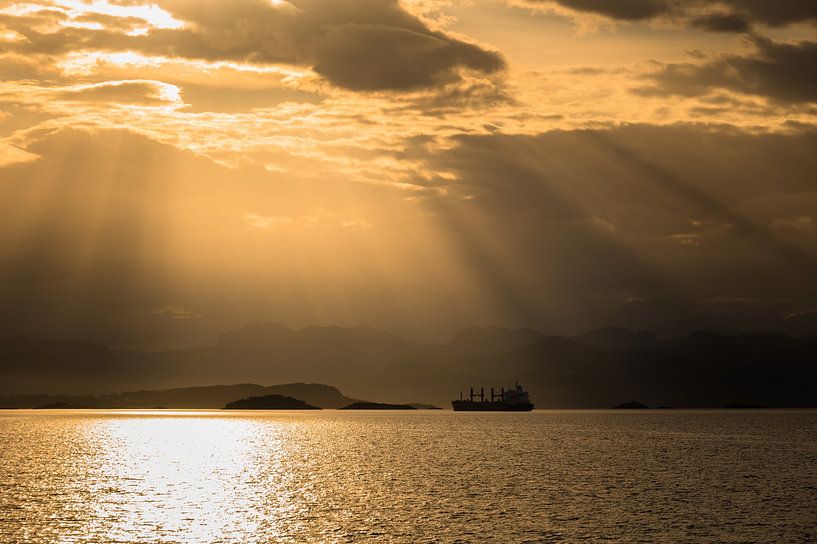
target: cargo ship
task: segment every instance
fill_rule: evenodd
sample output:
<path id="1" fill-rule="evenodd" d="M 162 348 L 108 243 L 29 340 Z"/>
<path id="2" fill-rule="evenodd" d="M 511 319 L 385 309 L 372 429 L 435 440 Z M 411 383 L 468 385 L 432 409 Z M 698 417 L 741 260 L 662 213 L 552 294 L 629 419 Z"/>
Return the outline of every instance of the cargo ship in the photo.
<path id="1" fill-rule="evenodd" d="M 515 388 L 506 390 L 503 388 L 497 393 L 492 387 L 490 391 L 490 399 L 486 399 L 484 388 L 481 388 L 479 394 L 475 394 L 474 389 L 470 388 L 470 394 L 466 400 L 460 392 L 460 399 L 452 401 L 453 411 L 531 411 L 534 407 L 527 392 L 516 382 Z"/>

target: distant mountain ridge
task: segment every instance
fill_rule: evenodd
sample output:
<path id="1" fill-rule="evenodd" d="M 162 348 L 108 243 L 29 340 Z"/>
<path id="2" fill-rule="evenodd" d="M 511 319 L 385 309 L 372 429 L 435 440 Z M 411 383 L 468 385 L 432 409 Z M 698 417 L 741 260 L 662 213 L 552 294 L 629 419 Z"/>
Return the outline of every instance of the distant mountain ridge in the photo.
<path id="1" fill-rule="evenodd" d="M 458 332 L 448 344 L 430 345 L 417 343 L 372 327 L 307 327 L 296 331 L 280 324 L 256 322 L 222 334 L 217 345 L 157 352 L 119 351 L 95 344 L 14 338 L 0 341 L 0 396 L 18 393 L 51 393 L 51 402 L 60 402 L 68 393 L 99 394 L 115 391 L 189 389 L 188 398 L 195 398 L 195 383 L 245 383 L 246 391 L 232 398 L 206 393 L 203 397 L 219 399 L 201 407 L 219 407 L 236 398 L 272 394 L 291 396 L 322 407 L 339 407 L 341 402 L 321 403 L 288 391 L 264 391 L 252 383 L 332 383 L 352 397 L 387 403 L 428 403 L 449 407 L 451 399 L 471 386 L 502 387 L 519 380 L 529 390 L 538 407 L 610 407 L 635 398 L 654 406 L 719 406 L 741 404 L 772 406 L 817 406 L 817 336 L 796 338 L 772 331 L 724 335 L 703 330 L 678 339 L 660 340 L 650 333 L 609 326 L 572 337 L 552 336 L 529 329 L 474 327 Z M 159 397 L 143 406 L 166 405 Z M 77 398 L 72 404 L 88 404 Z"/>
<path id="2" fill-rule="evenodd" d="M 295 398 L 308 404 L 323 408 L 338 408 L 360 401 L 343 395 L 336 387 L 323 384 L 307 383 L 293 383 L 268 386 L 249 384 L 223 385 L 126 392 L 102 395 L 15 395 L 0 397 L 0 408 L 35 408 L 44 406 L 61 404 L 94 408 L 117 408 L 148 409 L 157 407 L 181 409 L 219 409 L 236 400 L 254 397 L 276 396 Z"/>
<path id="3" fill-rule="evenodd" d="M 452 349 L 462 355 L 478 356 L 487 353 L 495 353 L 503 351 L 509 351 L 535 342 L 546 337 L 544 333 L 530 329 L 510 329 L 498 327 L 469 327 L 456 333 L 448 345 Z"/>
<path id="4" fill-rule="evenodd" d="M 572 338 L 572 340 L 594 347 L 607 350 L 640 349 L 655 349 L 661 346 L 659 340 L 650 331 L 634 331 L 621 327 L 605 327 L 607 328 L 596 329 Z"/>

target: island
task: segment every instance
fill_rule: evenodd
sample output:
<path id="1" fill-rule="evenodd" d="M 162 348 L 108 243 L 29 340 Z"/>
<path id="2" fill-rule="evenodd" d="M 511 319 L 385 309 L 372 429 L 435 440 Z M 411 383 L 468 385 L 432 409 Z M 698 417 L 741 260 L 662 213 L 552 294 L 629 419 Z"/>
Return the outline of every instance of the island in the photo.
<path id="1" fill-rule="evenodd" d="M 370 402 L 356 402 L 341 408 L 344 410 L 416 410 L 417 408 L 411 405 L 405 404 L 393 404 Z"/>
<path id="2" fill-rule="evenodd" d="M 285 396 L 273 394 L 274 395 L 258 396 L 245 398 L 228 403 L 224 408 L 226 410 L 319 410 L 322 408 L 308 404 L 301 400 Z"/>
<path id="3" fill-rule="evenodd" d="M 612 409 L 638 410 L 650 409 L 650 407 L 642 403 L 635 401 L 626 402 L 612 407 Z"/>

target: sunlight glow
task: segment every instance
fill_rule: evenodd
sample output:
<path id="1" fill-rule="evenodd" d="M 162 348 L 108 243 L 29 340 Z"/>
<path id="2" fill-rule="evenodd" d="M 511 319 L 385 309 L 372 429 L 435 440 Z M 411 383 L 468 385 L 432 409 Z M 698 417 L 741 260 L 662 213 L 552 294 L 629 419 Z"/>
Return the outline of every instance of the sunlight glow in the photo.
<path id="1" fill-rule="evenodd" d="M 632 127 L 649 126 L 682 142 L 680 127 L 699 127 L 704 136 L 725 126 L 739 134 L 798 134 L 817 120 L 809 90 L 774 80 L 742 89 L 739 84 L 746 66 L 760 65 L 756 42 L 723 33 L 689 32 L 685 21 L 671 33 L 655 33 L 654 22 L 616 23 L 616 33 L 576 34 L 575 12 L 522 13 L 503 2 L 341 2 L 330 9 L 318 2 L 216 0 L 212 2 L 140 0 L 13 0 L 2 5 L 0 76 L 0 166 L 19 165 L 6 173 L 5 245 L 4 262 L 20 261 L 17 280 L 39 270 L 50 279 L 31 287 L 33 293 L 50 285 L 66 297 L 42 320 L 82 323 L 83 297 L 97 293 L 103 277 L 113 292 L 120 269 L 138 285 L 119 284 L 120 291 L 139 293 L 137 309 L 122 313 L 122 321 L 179 326 L 156 334 L 170 339 L 185 325 L 192 334 L 212 334 L 218 320 L 269 310 L 303 324 L 353 312 L 352 320 L 369 321 L 367 310 L 390 316 L 457 292 L 458 316 L 536 315 L 525 300 L 505 311 L 509 297 L 500 287 L 528 285 L 537 296 L 551 289 L 572 289 L 576 270 L 538 273 L 539 252 L 578 269 L 578 256 L 612 246 L 611 254 L 626 253 L 656 277 L 684 250 L 706 251 L 716 221 L 676 225 L 679 216 L 701 214 L 696 202 L 670 210 L 622 211 L 624 204 L 638 208 L 637 196 L 624 198 L 614 187 L 674 159 L 670 152 L 651 153 Z M 809 210 L 798 208 L 785 217 L 753 201 L 751 211 L 804 247 L 815 227 Z M 214 295 L 239 284 L 268 294 L 269 300 L 223 300 Z M 783 26 L 770 39 L 786 55 L 806 48 Z M 732 59 L 751 59 L 711 80 L 702 76 Z M 55 243 L 50 230 L 71 232 L 67 244 Z M 707 180 L 704 166 L 696 164 L 689 180 Z M 619 149 L 601 137 L 619 132 Z M 651 220 L 661 225 L 660 234 L 647 237 Z M 571 243 L 590 247 L 580 252 L 565 251 Z M 548 234 L 562 229 L 571 232 L 561 240 Z M 35 301 L 57 300 L 50 290 Z M 406 294 L 423 290 L 425 302 Z M 498 302 L 482 293 L 497 290 Z"/>
<path id="2" fill-rule="evenodd" d="M 25 37 L 21 34 L 15 31 L 11 30 L 2 30 L 0 33 L 0 41 L 5 42 L 20 42 L 25 40 Z"/>
<path id="3" fill-rule="evenodd" d="M 88 2 L 81 0 L 56 0 L 54 3 L 67 9 L 74 16 L 86 13 L 91 13 L 121 17 L 134 17 L 145 20 L 154 28 L 175 29 L 183 27 L 185 23 L 175 18 L 167 11 L 154 4 L 132 5 L 118 5 L 99 0 Z"/>
<path id="4" fill-rule="evenodd" d="M 0 168 L 14 164 L 32 161 L 38 159 L 37 155 L 7 144 L 0 140 Z"/>

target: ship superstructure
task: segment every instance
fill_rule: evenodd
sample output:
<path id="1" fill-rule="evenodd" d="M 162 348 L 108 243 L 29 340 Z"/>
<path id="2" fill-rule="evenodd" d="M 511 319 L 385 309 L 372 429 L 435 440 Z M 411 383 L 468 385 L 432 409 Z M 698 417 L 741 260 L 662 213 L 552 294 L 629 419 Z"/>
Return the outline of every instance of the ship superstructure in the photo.
<path id="1" fill-rule="evenodd" d="M 497 393 L 492 387 L 490 390 L 490 398 L 486 399 L 484 388 L 480 388 L 480 392 L 477 395 L 472 387 L 471 389 L 468 398 L 464 398 L 463 394 L 460 392 L 460 399 L 452 401 L 452 406 L 454 411 L 531 411 L 534 407 L 527 392 L 517 382 L 514 388 L 507 389 L 503 388 Z"/>

